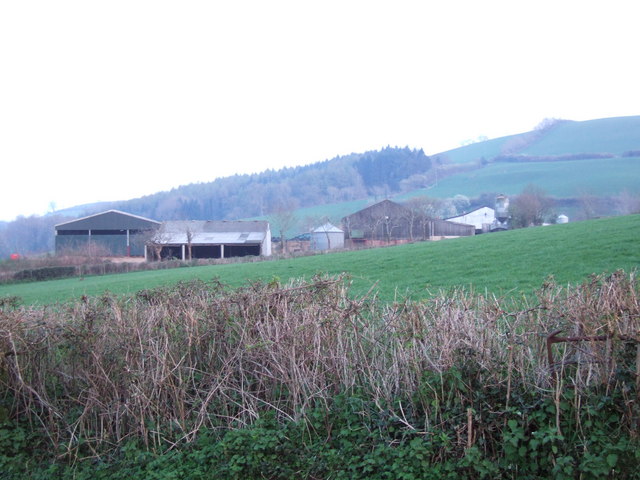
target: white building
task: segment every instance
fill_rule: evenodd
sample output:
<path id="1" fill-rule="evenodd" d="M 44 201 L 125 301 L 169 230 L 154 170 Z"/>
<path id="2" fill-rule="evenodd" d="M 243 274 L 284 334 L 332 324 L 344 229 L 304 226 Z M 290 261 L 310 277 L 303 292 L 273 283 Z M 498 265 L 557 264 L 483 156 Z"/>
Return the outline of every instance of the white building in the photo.
<path id="1" fill-rule="evenodd" d="M 456 222 L 465 224 L 474 225 L 477 233 L 485 233 L 489 232 L 496 222 L 495 209 L 488 207 L 482 207 L 455 217 L 448 218 L 445 220 L 452 222 Z"/>

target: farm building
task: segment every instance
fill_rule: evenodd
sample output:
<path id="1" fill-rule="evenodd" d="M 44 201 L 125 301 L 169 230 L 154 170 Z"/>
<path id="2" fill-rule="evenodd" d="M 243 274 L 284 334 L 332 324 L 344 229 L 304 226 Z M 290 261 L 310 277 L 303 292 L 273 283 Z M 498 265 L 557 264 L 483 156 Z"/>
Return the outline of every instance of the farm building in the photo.
<path id="1" fill-rule="evenodd" d="M 154 259 L 175 258 L 184 260 L 202 258 L 223 258 L 249 256 L 271 256 L 271 235 L 269 223 L 265 221 L 204 221 L 186 220 L 164 222 L 155 234 L 147 246 L 145 253 L 146 259 Z"/>
<path id="2" fill-rule="evenodd" d="M 311 233 L 311 248 L 314 250 L 326 250 L 344 248 L 344 231 L 328 222 L 323 225 L 314 229 Z"/>
<path id="3" fill-rule="evenodd" d="M 496 220 L 494 209 L 489 207 L 481 207 L 461 215 L 444 219 L 448 221 L 474 225 L 476 234 L 489 232 L 492 228 Z"/>
<path id="4" fill-rule="evenodd" d="M 442 220 L 428 218 L 415 211 L 389 200 L 384 200 L 343 218 L 342 223 L 345 233 L 345 237 L 352 246 L 370 244 L 410 241 L 420 239 L 437 239 L 450 237 L 469 236 L 475 234 L 475 227 L 471 225 Z"/>
<path id="5" fill-rule="evenodd" d="M 145 242 L 150 232 L 160 227 L 160 223 L 150 219 L 115 210 L 111 210 L 55 225 L 55 247 L 56 253 L 63 253 L 67 251 L 77 251 L 85 249 L 91 246 L 96 246 L 107 254 L 117 256 L 143 256 L 145 249 Z"/>

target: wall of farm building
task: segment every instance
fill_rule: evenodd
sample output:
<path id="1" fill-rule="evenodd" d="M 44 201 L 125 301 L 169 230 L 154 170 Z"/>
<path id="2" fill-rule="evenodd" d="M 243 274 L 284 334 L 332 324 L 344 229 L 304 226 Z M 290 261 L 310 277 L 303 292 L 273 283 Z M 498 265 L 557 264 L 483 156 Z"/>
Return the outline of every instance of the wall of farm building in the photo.
<path id="1" fill-rule="evenodd" d="M 451 222 L 440 220 L 433 220 L 433 229 L 431 233 L 432 236 L 443 237 L 454 237 L 475 235 L 475 226 Z"/>

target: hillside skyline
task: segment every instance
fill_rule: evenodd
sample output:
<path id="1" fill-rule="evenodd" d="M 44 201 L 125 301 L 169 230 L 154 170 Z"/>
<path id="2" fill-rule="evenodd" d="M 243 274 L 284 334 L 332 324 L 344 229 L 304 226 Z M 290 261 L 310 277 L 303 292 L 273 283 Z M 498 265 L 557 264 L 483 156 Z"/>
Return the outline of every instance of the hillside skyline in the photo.
<path id="1" fill-rule="evenodd" d="M 4 168 L 0 198 L 0 219 L 45 212 L 54 204 L 58 209 L 97 201 L 130 199 L 184 185 L 234 175 L 308 164 L 343 155 L 394 146 L 422 149 L 429 155 L 453 148 L 470 139 L 491 138 L 528 131 L 545 117 L 576 120 L 636 115 L 640 112 L 640 98 L 637 93 L 640 70 L 635 59 L 636 6 L 631 1 L 613 0 L 607 3 L 491 0 L 484 2 L 360 1 L 310 4 L 286 0 L 235 3 L 197 2 L 181 6 L 167 0 L 113 1 L 104 4 L 70 0 L 54 3 L 36 0 L 29 2 L 3 2 L 0 9 L 0 54 L 5 74 L 0 77 L 0 155 Z"/>
<path id="2" fill-rule="evenodd" d="M 57 208 L 52 210 L 53 205 L 49 204 L 49 211 L 19 214 L 14 218 L 4 219 L 0 217 L 0 222 L 10 222 L 21 217 L 38 216 L 52 213 L 66 215 L 71 217 L 84 215 L 88 211 L 98 211 L 103 204 L 110 208 L 119 204 L 128 204 L 137 200 L 164 194 L 202 184 L 210 184 L 218 180 L 223 180 L 238 177 L 261 175 L 271 172 L 277 173 L 302 167 L 314 167 L 331 161 L 374 152 L 381 152 L 391 147 L 387 146 L 368 152 L 351 152 L 347 154 L 338 155 L 332 158 L 290 166 L 284 166 L 278 169 L 268 168 L 255 172 L 239 172 L 209 180 L 203 180 L 181 185 L 175 185 L 165 189 L 146 193 L 135 197 L 117 200 L 113 199 L 100 200 L 84 203 L 71 204 L 64 208 Z M 626 116 L 598 119 L 590 119 L 581 121 L 545 118 L 532 129 L 528 131 L 492 138 L 487 138 L 483 136 L 473 139 L 469 139 L 450 149 L 432 154 L 426 154 L 430 158 L 437 158 L 441 161 L 454 164 L 462 162 L 477 161 L 480 157 L 481 153 L 473 154 L 474 151 L 481 152 L 494 151 L 497 145 L 501 145 L 512 138 L 519 139 L 528 135 L 537 133 L 545 125 L 566 123 L 585 124 L 604 121 L 631 120 L 640 119 L 640 116 Z M 406 146 L 402 148 L 396 146 L 391 149 L 398 151 L 409 149 L 416 152 L 423 152 L 423 148 L 411 149 Z M 589 150 L 589 145 L 582 149 L 578 148 L 580 152 Z M 633 137 L 626 141 L 634 142 Z M 517 139 L 516 144 L 521 141 Z M 476 194 L 474 190 L 472 196 Z"/>
<path id="3" fill-rule="evenodd" d="M 171 183 L 161 183 L 159 188 L 154 190 L 152 186 L 142 190 L 137 190 L 135 195 L 124 198 L 106 197 L 91 197 L 86 201 L 75 202 L 71 200 L 61 204 L 54 199 L 40 202 L 41 206 L 40 210 L 21 210 L 14 208 L 10 211 L 18 213 L 5 213 L 11 204 L 0 205 L 0 222 L 10 222 L 19 217 L 26 217 L 34 215 L 44 215 L 50 213 L 64 212 L 95 204 L 125 202 L 147 196 L 170 191 L 182 187 L 194 184 L 212 182 L 218 179 L 222 179 L 238 175 L 246 175 L 261 174 L 271 170 L 275 171 L 290 168 L 309 166 L 330 160 L 334 158 L 365 152 L 353 150 L 336 153 L 330 157 L 313 159 L 273 167 L 266 165 L 262 167 L 254 167 L 244 168 L 240 166 L 235 170 L 223 175 L 215 176 L 211 178 L 194 179 L 186 183 L 175 184 Z M 369 151 L 379 150 L 388 147 L 401 148 L 405 147 L 424 151 L 428 157 L 449 152 L 476 143 L 481 143 L 487 140 L 494 140 L 531 131 L 548 117 L 544 117 L 534 122 L 529 129 L 520 131 L 512 131 L 504 130 L 503 134 L 489 138 L 484 134 L 473 137 L 450 141 L 449 147 L 428 153 L 424 147 L 417 145 L 375 145 Z"/>

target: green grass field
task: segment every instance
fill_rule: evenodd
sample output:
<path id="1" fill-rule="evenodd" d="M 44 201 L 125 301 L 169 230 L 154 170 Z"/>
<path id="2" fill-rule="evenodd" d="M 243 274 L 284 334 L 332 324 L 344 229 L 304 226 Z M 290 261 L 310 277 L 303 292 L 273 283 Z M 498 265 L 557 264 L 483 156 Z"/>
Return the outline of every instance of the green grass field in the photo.
<path id="1" fill-rule="evenodd" d="M 353 293 L 360 296 L 373 287 L 383 300 L 390 301 L 397 295 L 408 295 L 415 299 L 425 298 L 431 292 L 460 286 L 501 295 L 529 293 L 540 286 L 549 275 L 561 284 L 580 283 L 591 274 L 612 272 L 618 269 L 633 270 L 640 266 L 640 214 L 568 224 L 527 229 L 435 242 L 425 242 L 368 250 L 341 252 L 273 261 L 179 268 L 169 270 L 149 271 L 0 286 L 0 296 L 20 295 L 25 304 L 51 304 L 76 299 L 83 295 L 98 295 L 106 291 L 118 294 L 131 294 L 139 290 L 195 279 L 210 280 L 216 278 L 233 288 L 255 280 L 270 281 L 275 278 L 283 282 L 296 278 L 310 278 L 317 274 L 349 274 L 353 279 Z"/>
<path id="2" fill-rule="evenodd" d="M 620 155 L 627 151 L 640 149 L 640 116 L 605 118 L 579 122 L 569 122 L 563 123 L 552 129 L 539 140 L 525 149 L 520 153 L 532 155 L 555 155 L 585 153 L 609 153 Z"/>
<path id="3" fill-rule="evenodd" d="M 420 192 L 425 195 L 441 198 L 451 197 L 459 193 L 473 198 L 487 192 L 497 192 L 512 195 L 519 194 L 527 184 L 534 184 L 542 188 L 550 195 L 563 198 L 578 197 L 585 193 L 601 196 L 616 195 L 623 191 L 638 192 L 640 188 L 638 181 L 640 177 L 640 158 L 617 158 L 548 162 L 504 163 L 493 163 L 481 169 L 458 174 L 440 181 L 438 185 Z"/>
<path id="4" fill-rule="evenodd" d="M 518 153 L 530 155 L 554 155 L 588 153 L 611 153 L 615 155 L 620 155 L 627 151 L 640 149 L 640 116 L 630 116 L 560 123 L 539 139 Z M 503 154 L 503 147 L 520 135 L 511 135 L 469 145 L 450 150 L 439 154 L 453 163 L 465 163 L 474 162 L 483 157 L 489 160 L 494 157 Z"/>
<path id="5" fill-rule="evenodd" d="M 431 155 L 433 157 L 441 157 L 445 158 L 450 162 L 456 164 L 475 162 L 484 157 L 487 160 L 502 154 L 502 150 L 504 145 L 518 136 L 518 134 L 497 138 L 460 147 L 439 154 Z"/>

